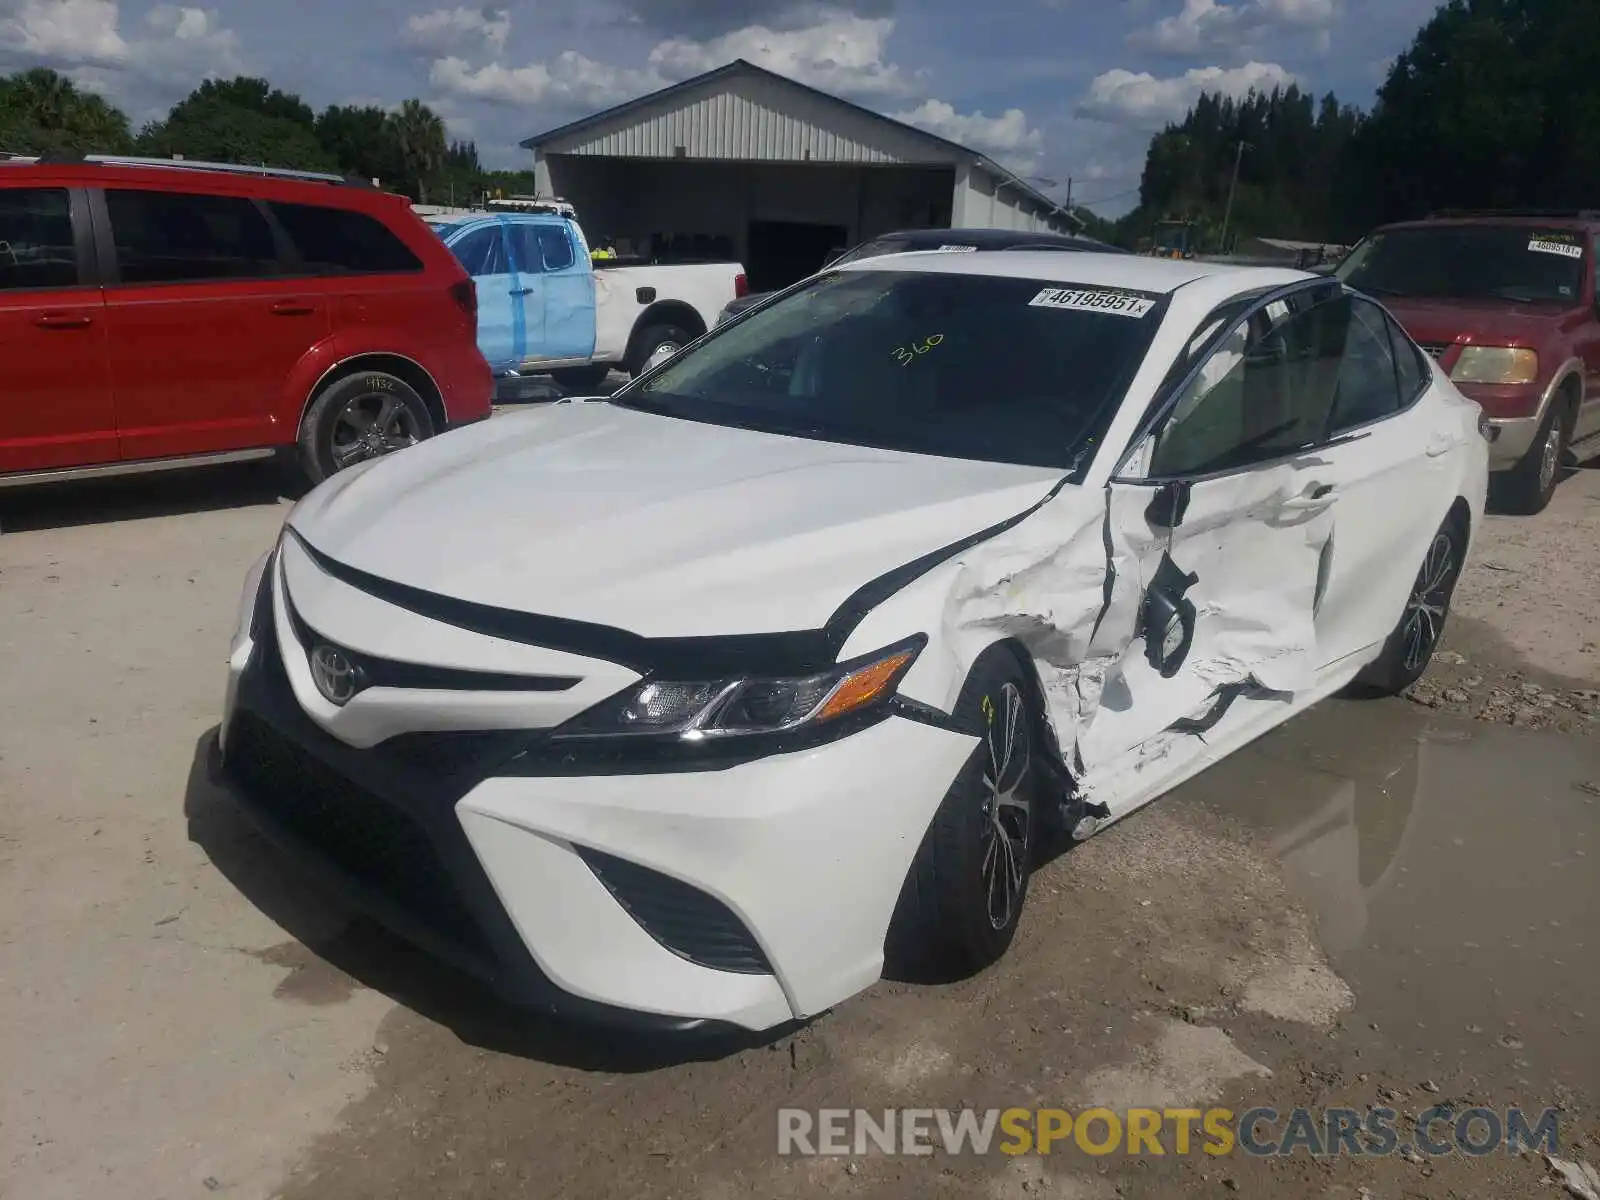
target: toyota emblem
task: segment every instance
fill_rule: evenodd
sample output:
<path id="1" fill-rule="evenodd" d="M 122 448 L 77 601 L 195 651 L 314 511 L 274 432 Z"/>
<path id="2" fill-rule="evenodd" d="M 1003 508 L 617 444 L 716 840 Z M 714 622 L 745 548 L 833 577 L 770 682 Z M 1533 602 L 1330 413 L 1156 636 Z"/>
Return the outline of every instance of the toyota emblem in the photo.
<path id="1" fill-rule="evenodd" d="M 362 686 L 361 671 L 345 652 L 331 645 L 319 644 L 311 651 L 310 664 L 314 681 L 321 695 L 332 704 L 342 706 L 355 696 Z"/>

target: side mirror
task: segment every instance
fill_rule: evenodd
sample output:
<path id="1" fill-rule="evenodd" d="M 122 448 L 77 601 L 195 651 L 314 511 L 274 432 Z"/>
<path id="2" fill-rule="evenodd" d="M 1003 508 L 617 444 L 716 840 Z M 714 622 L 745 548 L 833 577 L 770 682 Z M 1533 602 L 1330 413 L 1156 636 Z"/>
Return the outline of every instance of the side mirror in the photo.
<path id="1" fill-rule="evenodd" d="M 1175 529 L 1180 526 L 1186 513 L 1192 486 L 1186 481 L 1172 481 L 1160 485 L 1146 510 L 1146 520 L 1153 529 Z"/>
<path id="2" fill-rule="evenodd" d="M 1182 572 L 1168 555 L 1164 554 L 1146 594 L 1141 616 L 1141 625 L 1147 661 L 1165 679 L 1170 679 L 1180 670 L 1193 644 L 1197 614 L 1196 606 L 1184 594 L 1199 580 L 1196 574 Z"/>

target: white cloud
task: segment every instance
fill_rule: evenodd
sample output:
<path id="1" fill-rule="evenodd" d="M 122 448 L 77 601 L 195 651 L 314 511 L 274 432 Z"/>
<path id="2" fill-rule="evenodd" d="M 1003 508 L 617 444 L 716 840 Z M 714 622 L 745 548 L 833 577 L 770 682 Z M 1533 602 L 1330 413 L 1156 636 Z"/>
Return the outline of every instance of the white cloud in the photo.
<path id="1" fill-rule="evenodd" d="M 62 64 L 117 64 L 129 57 L 129 46 L 118 31 L 119 11 L 116 0 L 25 0 L 11 14 L 0 18 L 0 46 L 10 53 Z"/>
<path id="2" fill-rule="evenodd" d="M 1288 30 L 1312 33 L 1320 50 L 1326 48 L 1329 31 L 1336 18 L 1338 0 L 1237 0 L 1233 3 L 1220 3 L 1216 0 L 1183 0 L 1182 10 L 1128 36 L 1127 43 L 1131 48 L 1175 56 L 1190 56 L 1238 48 L 1267 31 Z"/>
<path id="3" fill-rule="evenodd" d="M 1277 63 L 1251 62 L 1236 68 L 1211 66 L 1189 70 L 1180 76 L 1165 78 L 1115 68 L 1096 77 L 1076 109 L 1081 115 L 1105 121 L 1149 127 L 1181 119 L 1203 92 L 1241 97 L 1252 90 L 1265 91 L 1295 83 L 1295 77 Z"/>
<path id="4" fill-rule="evenodd" d="M 411 45 L 425 50 L 442 51 L 483 43 L 497 55 L 503 51 L 511 30 L 511 19 L 509 11 L 456 7 L 412 15 L 406 22 L 403 31 L 406 41 Z"/>
<path id="5" fill-rule="evenodd" d="M 537 62 L 514 68 L 495 62 L 476 67 L 460 57 L 451 56 L 435 60 L 430 70 L 430 83 L 447 95 L 506 105 L 528 105 L 551 101 L 580 105 L 609 106 L 663 86 L 664 81 L 648 72 L 601 63 L 569 49 L 547 64 Z"/>
<path id="6" fill-rule="evenodd" d="M 132 29 L 124 32 L 117 0 L 25 0 L 0 20 L 0 61 L 25 65 L 47 65 L 61 69 L 77 83 L 130 107 L 135 118 L 154 114 L 203 80 L 243 73 L 238 36 L 222 24 L 214 10 L 163 3 L 149 10 Z"/>
<path id="7" fill-rule="evenodd" d="M 894 118 L 963 145 L 1009 161 L 1014 165 L 1025 159 L 1030 166 L 1042 151 L 1043 139 L 1040 131 L 1030 126 L 1022 108 L 1012 108 L 993 118 L 981 112 L 960 113 L 948 102 L 930 99 L 911 110 L 894 114 Z"/>
<path id="8" fill-rule="evenodd" d="M 685 78 L 719 67 L 740 58 L 823 90 L 860 96 L 905 94 L 912 85 L 905 72 L 886 59 L 887 44 L 896 24 L 892 18 L 870 19 L 842 11 L 829 11 L 812 25 L 780 31 L 761 25 L 751 25 L 705 41 L 676 36 L 660 43 L 649 53 L 649 65 L 667 77 Z"/>

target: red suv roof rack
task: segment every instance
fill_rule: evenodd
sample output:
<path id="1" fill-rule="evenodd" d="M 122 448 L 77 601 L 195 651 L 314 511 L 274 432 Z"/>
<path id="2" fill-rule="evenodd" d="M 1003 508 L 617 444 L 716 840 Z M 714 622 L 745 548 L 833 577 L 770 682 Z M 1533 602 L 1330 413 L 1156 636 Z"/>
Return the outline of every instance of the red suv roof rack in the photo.
<path id="1" fill-rule="evenodd" d="M 1429 212 L 1428 219 L 1492 217 L 1534 218 L 1580 220 L 1600 220 L 1600 210 L 1590 209 L 1530 209 L 1446 209 Z"/>
<path id="2" fill-rule="evenodd" d="M 46 164 L 89 164 L 113 166 L 130 166 L 205 171 L 330 183 L 343 186 L 374 187 L 372 182 L 360 176 L 298 170 L 266 166 L 156 157 L 87 154 L 65 151 L 32 156 L 12 154 L 4 156 L 11 162 Z"/>

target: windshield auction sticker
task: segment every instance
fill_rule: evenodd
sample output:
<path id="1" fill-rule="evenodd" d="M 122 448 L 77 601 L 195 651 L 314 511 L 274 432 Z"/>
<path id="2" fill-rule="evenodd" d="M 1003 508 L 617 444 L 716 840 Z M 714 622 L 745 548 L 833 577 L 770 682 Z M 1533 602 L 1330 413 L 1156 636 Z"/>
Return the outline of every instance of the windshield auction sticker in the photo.
<path id="1" fill-rule="evenodd" d="M 1030 306 L 1044 307 L 1067 310 L 1096 312 L 1142 319 L 1155 307 L 1156 301 L 1150 297 L 1128 292 L 1092 289 L 1058 288 L 1044 288 L 1029 302 Z"/>
<path id="2" fill-rule="evenodd" d="M 1534 236 L 1528 244 L 1528 251 L 1557 255 L 1580 260 L 1583 253 L 1582 248 L 1569 233 L 1541 233 Z"/>

